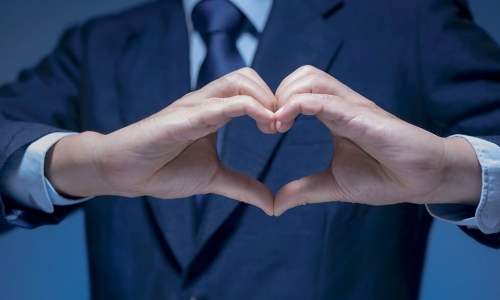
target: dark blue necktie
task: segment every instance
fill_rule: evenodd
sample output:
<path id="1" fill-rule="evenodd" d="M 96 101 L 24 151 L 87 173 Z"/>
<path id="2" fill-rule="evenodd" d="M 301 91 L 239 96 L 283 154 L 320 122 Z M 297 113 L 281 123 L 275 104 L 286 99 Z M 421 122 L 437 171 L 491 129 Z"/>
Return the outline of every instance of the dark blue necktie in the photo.
<path id="1" fill-rule="evenodd" d="M 196 87 L 197 89 L 201 88 L 212 81 L 241 68 L 245 67 L 244 62 L 236 46 L 236 41 L 244 23 L 245 17 L 243 13 L 235 6 L 230 2 L 226 0 L 202 0 L 193 8 L 192 15 L 192 20 L 194 28 L 198 31 L 204 42 L 207 49 L 205 58 L 199 72 Z M 203 211 L 206 195 L 196 195 L 197 213 L 197 220 L 199 225 Z M 220 153 L 225 127 L 219 130 L 217 145 L 217 151 Z"/>
<path id="2" fill-rule="evenodd" d="M 194 28 L 198 31 L 204 42 L 207 49 L 206 56 L 199 72 L 196 89 L 199 89 L 212 81 L 238 69 L 245 67 L 243 60 L 236 46 L 236 41 L 245 19 L 244 14 L 235 6 L 230 2 L 226 0 L 202 0 L 193 8 L 192 19 Z"/>

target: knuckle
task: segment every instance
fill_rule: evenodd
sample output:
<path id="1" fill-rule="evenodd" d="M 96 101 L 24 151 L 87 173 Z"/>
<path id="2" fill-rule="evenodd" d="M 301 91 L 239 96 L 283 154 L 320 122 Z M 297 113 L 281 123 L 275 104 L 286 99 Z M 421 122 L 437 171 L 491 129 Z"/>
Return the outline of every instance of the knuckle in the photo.
<path id="1" fill-rule="evenodd" d="M 209 106 L 219 103 L 223 101 L 223 98 L 211 97 L 212 98 L 208 98 L 203 101 L 203 104 Z"/>
<path id="2" fill-rule="evenodd" d="M 295 94 L 291 96 L 290 97 L 288 101 L 287 101 L 292 107 L 295 106 L 300 106 L 304 101 L 304 96 L 300 94 Z"/>
<path id="3" fill-rule="evenodd" d="M 295 94 L 291 95 L 288 102 L 291 104 L 296 104 L 300 102 L 301 102 L 302 96 L 303 95 L 298 94 Z"/>
<path id="4" fill-rule="evenodd" d="M 317 100 L 324 102 L 328 102 L 336 100 L 339 98 L 338 96 L 325 94 L 316 94 L 315 96 Z"/>
<path id="5" fill-rule="evenodd" d="M 390 119 L 395 120 L 400 120 L 400 118 L 395 115 L 392 114 L 388 112 L 386 112 L 386 116 Z"/>
<path id="6" fill-rule="evenodd" d="M 206 98 L 202 100 L 192 104 L 191 107 L 207 106 L 209 107 L 213 105 L 221 102 L 222 98 L 212 97 L 208 98 Z"/>
<path id="7" fill-rule="evenodd" d="M 328 87 L 337 82 L 337 80 L 328 74 L 322 71 L 318 71 L 320 72 L 313 73 L 307 76 L 306 79 L 310 84 L 311 86 L 318 87 Z"/>
<path id="8" fill-rule="evenodd" d="M 240 69 L 239 68 L 238 72 L 244 74 L 257 75 L 257 72 L 251 68 L 249 67 L 244 67 Z"/>
<path id="9" fill-rule="evenodd" d="M 318 69 L 310 65 L 303 65 L 305 66 L 301 66 L 298 70 L 299 72 L 307 74 L 312 74 L 318 72 Z"/>
<path id="10" fill-rule="evenodd" d="M 363 106 L 372 111 L 377 112 L 382 111 L 382 110 L 376 103 L 372 101 L 367 99 L 362 99 L 364 100 L 362 106 Z"/>
<path id="11" fill-rule="evenodd" d="M 184 101 L 191 98 L 198 93 L 199 90 L 195 90 L 197 91 L 192 91 L 186 94 L 182 97 L 177 100 L 178 101 Z"/>
<path id="12" fill-rule="evenodd" d="M 221 78 L 223 80 L 230 85 L 240 84 L 246 77 L 243 75 L 237 72 L 233 72 L 226 75 Z"/>
<path id="13" fill-rule="evenodd" d="M 250 96 L 246 95 L 242 95 L 238 97 L 239 101 L 240 101 L 246 106 L 256 106 L 257 103 L 256 102 L 254 98 Z"/>
<path id="14" fill-rule="evenodd" d="M 320 73 L 315 73 L 313 74 L 309 74 L 305 79 L 311 86 L 315 86 L 326 82 L 327 78 L 324 74 Z"/>
<path id="15" fill-rule="evenodd" d="M 313 202 L 308 196 L 307 192 L 308 192 L 306 188 L 302 182 L 300 180 L 299 182 L 299 190 L 301 194 L 302 195 L 300 204 L 303 205 L 312 204 Z"/>

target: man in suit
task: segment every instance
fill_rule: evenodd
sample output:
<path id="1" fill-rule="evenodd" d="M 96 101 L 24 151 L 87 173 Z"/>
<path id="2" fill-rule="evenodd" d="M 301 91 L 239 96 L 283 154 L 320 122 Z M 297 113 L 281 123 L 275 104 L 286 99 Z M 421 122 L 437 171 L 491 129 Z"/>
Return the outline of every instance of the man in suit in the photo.
<path id="1" fill-rule="evenodd" d="M 353 136 L 335 127 L 335 109 L 322 115 L 317 108 L 338 99 L 380 112 L 379 107 L 406 121 L 444 136 L 458 132 L 481 135 L 497 132 L 500 61 L 498 47 L 473 23 L 462 1 L 432 0 L 400 3 L 396 1 L 263 1 L 257 11 L 236 1 L 245 18 L 219 17 L 239 25 L 217 40 L 229 42 L 222 48 L 232 52 L 221 57 L 232 59 L 237 46 L 242 62 L 255 70 L 241 69 L 204 86 L 217 67 L 207 68 L 218 57 L 204 21 L 190 22 L 192 3 L 172 0 L 151 3 L 113 16 L 98 18 L 65 33 L 57 49 L 33 70 L 23 73 L 18 81 L 0 89 L 0 131 L 3 217 L 14 226 L 31 227 L 58 222 L 85 199 L 72 198 L 101 195 L 86 204 L 87 231 L 92 279 L 92 294 L 95 299 L 188 299 L 195 296 L 210 299 L 348 299 L 417 299 L 426 239 L 431 219 L 423 206 L 399 202 L 417 202 L 427 197 L 396 197 L 382 185 L 380 198 L 360 193 L 355 196 L 322 193 L 311 198 L 304 187 L 330 187 L 327 176 L 316 177 L 318 185 L 299 185 L 293 180 L 325 170 L 333 158 L 332 132 L 336 137 L 334 163 L 343 149 L 355 159 L 339 159 L 352 174 L 369 163 L 359 164 L 360 150 L 373 154 Z M 477 203 L 478 182 L 473 175 L 459 182 L 470 183 L 448 200 L 431 197 L 429 203 Z M 345 177 L 350 186 L 365 188 L 366 171 Z M 276 219 L 266 214 L 278 214 L 303 201 L 324 202 L 291 210 Z M 396 205 L 373 206 L 331 201 L 333 196 L 341 200 Z M 467 230 L 496 245 L 494 239 L 473 228 Z M 464 158 L 465 165 L 479 172 L 477 161 Z M 468 147 L 462 139 L 449 139 L 460 148 Z M 360 94 L 354 93 L 326 74 L 331 74 Z M 223 65 L 240 66 L 236 59 Z M 202 40 L 207 54 L 199 54 Z M 359 94 L 376 102 L 376 107 Z M 319 114 L 318 118 L 298 114 Z M 83 132 L 69 135 L 62 131 Z M 204 197 L 191 195 L 212 193 Z"/>

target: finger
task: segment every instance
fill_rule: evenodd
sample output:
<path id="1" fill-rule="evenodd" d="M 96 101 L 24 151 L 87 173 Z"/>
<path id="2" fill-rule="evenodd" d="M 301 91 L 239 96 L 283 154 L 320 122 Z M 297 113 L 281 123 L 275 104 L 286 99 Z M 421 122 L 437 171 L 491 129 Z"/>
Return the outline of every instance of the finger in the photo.
<path id="1" fill-rule="evenodd" d="M 331 172 L 325 169 L 325 171 L 306 177 L 291 182 L 282 187 L 277 193 L 274 202 L 274 215 L 279 216 L 287 210 L 297 206 L 302 205 L 325 202 L 333 201 L 341 198 L 335 187 L 336 185 L 334 178 Z"/>
<path id="2" fill-rule="evenodd" d="M 233 118 L 245 115 L 248 115 L 256 121 L 260 129 L 265 133 L 275 133 L 275 126 L 274 128 L 275 117 L 274 113 L 263 107 L 260 103 L 250 96 L 236 96 L 228 98 L 218 98 L 206 99 L 197 104 L 195 108 L 190 107 L 179 109 L 174 113 L 160 113 L 152 116 L 142 123 L 150 127 L 150 124 L 154 124 L 152 133 L 161 133 L 165 138 L 165 142 L 176 142 L 190 140 L 194 141 L 207 135 L 216 132 L 226 124 Z"/>
<path id="3" fill-rule="evenodd" d="M 256 121 L 258 128 L 263 132 L 267 134 L 271 134 L 276 133 L 275 121 L 275 117 L 274 113 L 262 107 L 255 99 L 248 96 L 234 96 L 236 97 L 227 98 L 223 101 L 228 104 L 224 106 L 223 109 L 224 116 L 231 118 L 239 117 L 243 115 L 247 115 Z"/>
<path id="4" fill-rule="evenodd" d="M 298 93 L 308 93 L 331 94 L 335 94 L 339 96 L 346 97 L 350 95 L 353 91 L 348 87 L 327 73 L 314 67 L 307 65 L 299 68 L 283 80 L 277 90 L 276 95 L 277 98 L 288 98 L 290 95 Z M 300 88 L 296 88 L 295 87 L 299 83 L 301 83 Z M 293 88 L 295 88 L 297 92 L 293 92 Z"/>
<path id="5" fill-rule="evenodd" d="M 313 67 L 307 66 L 300 68 L 280 85 L 280 92 L 275 94 L 278 101 L 278 109 L 282 107 L 293 95 L 306 93 L 317 94 L 325 94 L 339 96 L 358 105 L 368 107 L 377 107 L 374 103 L 351 89 L 330 75 Z"/>
<path id="6" fill-rule="evenodd" d="M 275 113 L 277 120 L 284 123 L 294 120 L 299 114 L 310 115 L 321 115 L 333 120 L 343 117 L 346 110 L 355 108 L 352 104 L 337 96 L 318 94 L 296 94 L 281 108 Z M 328 109 L 324 108 L 328 105 Z"/>
<path id="7" fill-rule="evenodd" d="M 356 96 L 352 90 L 328 74 L 322 72 L 312 74 L 298 78 L 283 89 L 278 98 L 278 107 L 282 107 L 290 98 L 292 96 L 296 94 L 303 94 L 307 93 L 312 94 L 324 94 L 340 96 L 346 99 L 356 98 Z"/>
<path id="8" fill-rule="evenodd" d="M 205 124 L 212 125 L 218 125 L 217 128 L 220 128 L 233 118 L 247 115 L 254 119 L 261 130 L 266 133 L 273 133 L 275 129 L 273 126 L 274 125 L 275 117 L 274 113 L 264 107 L 255 99 L 249 96 L 233 96 L 233 97 L 221 99 L 216 99 L 213 101 L 209 101 L 208 105 L 201 106 L 197 113 L 199 120 Z"/>
<path id="9" fill-rule="evenodd" d="M 275 96 L 271 89 L 269 87 L 256 71 L 251 68 L 246 67 L 239 70 L 237 71 L 240 73 L 247 76 L 249 78 L 256 82 L 268 95 L 270 99 L 274 102 L 274 108 L 273 112 L 275 112 L 277 108 L 277 101 Z"/>
<path id="10" fill-rule="evenodd" d="M 276 131 L 279 132 L 283 133 L 288 131 L 289 130 L 290 130 L 294 123 L 294 120 L 287 122 L 277 121 L 275 122 L 276 126 Z"/>
<path id="11" fill-rule="evenodd" d="M 418 128 L 400 120 L 394 116 L 380 109 L 376 111 L 365 107 L 356 105 L 340 97 L 328 95 L 305 94 L 295 95 L 282 109 L 275 113 L 278 132 L 284 132 L 289 129 L 290 125 L 298 114 L 315 115 L 329 129 L 333 136 L 345 137 L 352 141 L 359 147 L 371 155 L 376 155 L 373 147 L 383 145 L 385 141 L 392 139 L 396 136 L 400 136 L 399 141 L 403 140 L 409 134 L 401 134 L 401 130 L 414 130 Z"/>
<path id="12" fill-rule="evenodd" d="M 258 123 L 267 124 L 275 120 L 274 113 L 264 107 L 255 99 L 249 96 L 242 95 L 225 98 L 208 99 L 198 107 L 198 108 L 193 115 L 198 116 L 201 121 L 206 124 L 213 125 L 223 122 L 227 122 L 227 119 L 238 117 L 244 115 L 248 115 L 258 122 Z"/>
<path id="13" fill-rule="evenodd" d="M 335 96 L 320 95 L 312 94 L 302 94 L 298 95 L 295 95 L 281 108 L 277 111 L 275 115 L 277 123 L 277 131 L 282 132 L 288 131 L 291 127 L 295 119 L 299 114 L 310 115 L 317 115 L 322 113 L 324 109 L 324 106 L 327 102 L 334 101 Z"/>
<path id="14" fill-rule="evenodd" d="M 262 133 L 269 134 L 274 134 L 277 132 L 276 128 L 276 124 L 273 120 L 273 122 L 266 124 L 257 123 L 256 122 L 257 126 Z"/>
<path id="15" fill-rule="evenodd" d="M 246 95 L 252 97 L 273 113 L 276 109 L 276 99 L 274 95 L 256 72 L 248 68 L 245 68 L 226 75 L 208 84 L 197 92 L 192 94 L 197 98 L 194 100 L 214 98 L 226 98 L 239 95 Z"/>
<path id="16" fill-rule="evenodd" d="M 374 132 L 378 129 L 380 124 L 394 118 L 393 116 L 380 109 L 377 111 L 361 106 L 359 106 L 338 96 L 310 94 L 299 94 L 293 96 L 281 109 L 276 112 L 276 120 L 283 126 L 278 126 L 277 131 L 282 132 L 288 130 L 287 124 L 291 122 L 296 118 L 298 114 L 311 115 L 316 115 L 320 121 L 326 125 L 333 134 L 355 139 L 369 132 Z"/>
<path id="17" fill-rule="evenodd" d="M 281 95 L 284 89 L 289 86 L 291 82 L 294 82 L 300 78 L 316 72 L 317 70 L 315 67 L 308 65 L 304 66 L 302 66 L 297 69 L 282 80 L 282 81 L 278 87 L 275 94 L 278 99 Z"/>
<path id="18" fill-rule="evenodd" d="M 264 184 L 253 178 L 245 174 L 228 168 L 220 164 L 220 167 L 216 173 L 212 181 L 208 192 L 218 194 L 233 199 L 253 205 L 262 209 L 267 215 L 272 216 L 273 214 L 273 202 L 274 198 L 272 193 Z"/>

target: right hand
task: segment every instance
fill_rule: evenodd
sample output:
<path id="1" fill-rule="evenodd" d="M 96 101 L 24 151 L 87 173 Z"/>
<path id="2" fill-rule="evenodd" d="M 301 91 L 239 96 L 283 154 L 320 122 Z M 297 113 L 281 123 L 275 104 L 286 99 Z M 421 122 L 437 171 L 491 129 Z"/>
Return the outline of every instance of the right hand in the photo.
<path id="1" fill-rule="evenodd" d="M 211 83 L 199 90 L 186 95 L 159 112 L 145 119 L 107 135 L 88 132 L 64 138 L 53 146 L 47 155 L 45 172 L 47 177 L 54 187 L 62 194 L 81 197 L 108 194 L 133 197 L 146 195 L 166 199 L 180 198 L 198 194 L 215 193 L 260 207 L 269 215 L 273 214 L 273 195 L 265 185 L 247 175 L 228 168 L 221 163 L 216 150 L 217 131 L 235 117 L 247 115 L 254 119 L 262 132 L 270 134 L 276 132 L 274 112 L 276 108 L 276 100 L 272 92 L 256 72 L 245 67 Z"/>
<path id="2" fill-rule="evenodd" d="M 283 80 L 276 93 L 279 108 L 276 113 L 277 131 L 288 132 L 299 114 L 314 115 L 330 130 L 335 145 L 330 165 L 323 171 L 288 183 L 277 192 L 275 199 L 274 213 L 278 216 L 288 209 L 300 205 L 325 202 L 340 201 L 373 205 L 387 205 L 408 202 L 418 204 L 428 204 L 447 203 L 478 205 L 482 187 L 481 168 L 472 146 L 462 138 L 442 138 L 402 120 L 385 111 L 373 102 L 359 94 L 328 74 L 313 67 L 308 66 L 300 68 Z"/>

